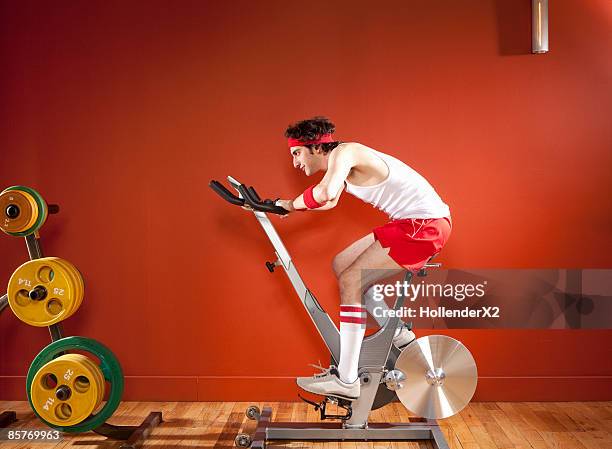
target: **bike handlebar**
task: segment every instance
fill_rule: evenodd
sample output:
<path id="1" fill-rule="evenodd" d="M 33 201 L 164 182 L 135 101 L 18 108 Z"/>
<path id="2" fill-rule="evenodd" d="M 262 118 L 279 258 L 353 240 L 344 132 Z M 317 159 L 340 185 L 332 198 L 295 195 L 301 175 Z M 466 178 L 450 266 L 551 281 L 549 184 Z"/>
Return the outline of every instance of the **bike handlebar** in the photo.
<path id="1" fill-rule="evenodd" d="M 280 215 L 284 215 L 289 214 L 287 210 L 279 206 L 277 206 L 273 200 L 269 199 L 262 200 L 252 186 L 248 186 L 241 184 L 236 187 L 242 197 L 242 199 L 231 192 L 222 184 L 218 181 L 212 179 L 209 184 L 209 187 L 225 200 L 232 204 L 240 206 L 248 206 L 257 211 L 272 213 Z"/>

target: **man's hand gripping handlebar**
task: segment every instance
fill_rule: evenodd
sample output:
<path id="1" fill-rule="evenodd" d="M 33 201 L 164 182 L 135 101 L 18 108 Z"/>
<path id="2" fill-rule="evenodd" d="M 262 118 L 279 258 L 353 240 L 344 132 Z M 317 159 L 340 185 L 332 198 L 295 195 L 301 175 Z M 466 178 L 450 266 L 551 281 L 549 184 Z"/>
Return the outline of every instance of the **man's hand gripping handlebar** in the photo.
<path id="1" fill-rule="evenodd" d="M 262 200 L 252 186 L 247 186 L 243 184 L 236 186 L 236 188 L 240 194 L 240 197 L 235 195 L 231 192 L 222 184 L 219 181 L 211 180 L 208 186 L 212 189 L 220 196 L 229 203 L 243 207 L 247 207 L 257 211 L 276 214 L 279 215 L 285 215 L 290 212 L 282 207 L 276 205 L 274 200 L 268 199 Z"/>

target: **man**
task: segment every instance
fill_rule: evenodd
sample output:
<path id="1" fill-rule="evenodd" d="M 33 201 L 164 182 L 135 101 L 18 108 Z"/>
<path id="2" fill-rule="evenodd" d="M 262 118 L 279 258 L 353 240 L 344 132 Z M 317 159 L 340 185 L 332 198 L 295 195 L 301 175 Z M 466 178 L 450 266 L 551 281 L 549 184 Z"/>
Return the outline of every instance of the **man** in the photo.
<path id="1" fill-rule="evenodd" d="M 369 286 L 379 279 L 381 270 L 418 270 L 447 243 L 451 230 L 450 211 L 429 183 L 414 170 L 399 160 L 361 144 L 336 141 L 332 136 L 335 130 L 334 124 L 324 117 L 315 117 L 289 126 L 285 133 L 295 167 L 310 176 L 321 171 L 325 173 L 321 181 L 293 200 L 278 200 L 277 204 L 290 212 L 301 210 L 323 211 L 336 206 L 344 190 L 388 214 L 391 220 L 355 242 L 337 255 L 333 261 L 333 269 L 338 279 L 341 300 L 340 323 L 341 352 L 338 368 L 332 368 L 312 377 L 297 378 L 299 387 L 312 393 L 354 400 L 360 396 L 360 382 L 358 376 L 359 355 L 365 331 L 365 309 L 362 303 L 362 286 Z M 400 348 L 414 340 L 414 335 L 403 326 L 396 331 L 393 343 Z"/>

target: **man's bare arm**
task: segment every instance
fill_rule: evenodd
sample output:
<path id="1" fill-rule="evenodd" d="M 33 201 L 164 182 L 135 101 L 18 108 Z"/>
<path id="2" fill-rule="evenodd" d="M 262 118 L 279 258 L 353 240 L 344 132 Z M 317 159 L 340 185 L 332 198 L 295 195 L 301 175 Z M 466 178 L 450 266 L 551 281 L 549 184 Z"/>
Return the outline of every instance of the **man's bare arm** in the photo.
<path id="1" fill-rule="evenodd" d="M 328 164 L 328 169 L 324 177 L 314 189 L 313 194 L 314 198 L 318 203 L 323 204 L 335 200 L 341 193 L 344 187 L 344 184 L 351 170 L 356 164 L 355 149 L 351 146 L 344 146 L 341 148 L 337 148 L 330 156 Z"/>
<path id="2" fill-rule="evenodd" d="M 321 207 L 314 209 L 308 209 L 314 211 L 320 211 L 329 210 L 333 208 L 337 205 L 341 195 L 344 189 L 344 186 L 342 186 L 341 190 L 333 200 L 324 203 Z M 299 195 L 293 202 L 293 207 L 297 210 L 303 210 L 307 209 L 303 198 L 303 194 Z"/>

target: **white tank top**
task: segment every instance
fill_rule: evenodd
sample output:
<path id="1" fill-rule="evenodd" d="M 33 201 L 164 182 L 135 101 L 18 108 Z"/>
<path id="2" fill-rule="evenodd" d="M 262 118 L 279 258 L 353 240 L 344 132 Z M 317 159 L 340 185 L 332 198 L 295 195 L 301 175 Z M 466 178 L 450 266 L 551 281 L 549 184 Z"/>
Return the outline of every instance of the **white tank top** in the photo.
<path id="1" fill-rule="evenodd" d="M 450 216 L 450 210 L 426 179 L 410 167 L 401 161 L 391 156 L 368 148 L 387 165 L 389 173 L 386 179 L 378 184 L 370 186 L 357 186 L 346 181 L 346 191 L 351 194 L 388 214 L 391 219 L 424 218 L 441 218 Z"/>

